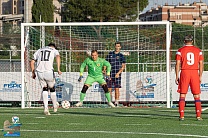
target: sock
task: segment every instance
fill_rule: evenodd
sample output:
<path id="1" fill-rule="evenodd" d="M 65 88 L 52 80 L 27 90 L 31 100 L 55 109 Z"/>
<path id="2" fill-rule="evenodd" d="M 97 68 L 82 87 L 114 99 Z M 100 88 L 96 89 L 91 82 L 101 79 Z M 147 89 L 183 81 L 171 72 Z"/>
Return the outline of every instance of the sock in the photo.
<path id="1" fill-rule="evenodd" d="M 111 102 L 111 97 L 109 92 L 108 92 L 104 94 L 106 95 L 105 96 L 108 102 Z"/>
<path id="2" fill-rule="evenodd" d="M 82 93 L 81 91 L 80 96 L 80 102 L 83 102 L 86 95 L 86 93 Z"/>
<path id="3" fill-rule="evenodd" d="M 43 97 L 44 109 L 48 109 L 48 91 L 43 91 L 42 95 Z"/>
<path id="4" fill-rule="evenodd" d="M 115 104 L 118 104 L 118 100 L 115 100 Z"/>
<path id="5" fill-rule="evenodd" d="M 201 102 L 200 98 L 194 98 L 195 102 L 195 105 L 196 117 L 201 117 Z"/>
<path id="6" fill-rule="evenodd" d="M 117 100 L 117 104 L 119 100 L 119 91 L 117 87 L 115 90 L 115 103 Z"/>
<path id="7" fill-rule="evenodd" d="M 56 105 L 57 101 L 56 92 L 51 92 L 50 94 L 53 105 L 54 108 L 57 108 L 57 103 Z"/>
<path id="8" fill-rule="evenodd" d="M 179 110 L 180 118 L 183 117 L 184 117 L 185 101 L 185 98 L 184 97 L 180 97 L 178 105 L 179 106 Z"/>
<path id="9" fill-rule="evenodd" d="M 112 101 L 113 99 L 112 92 L 110 92 L 110 97 Z"/>

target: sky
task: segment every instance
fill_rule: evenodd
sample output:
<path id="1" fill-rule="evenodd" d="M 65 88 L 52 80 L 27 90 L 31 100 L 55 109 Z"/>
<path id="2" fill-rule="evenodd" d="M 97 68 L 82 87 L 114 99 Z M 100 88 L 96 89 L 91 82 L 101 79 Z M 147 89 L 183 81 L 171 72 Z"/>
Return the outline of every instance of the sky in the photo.
<path id="1" fill-rule="evenodd" d="M 189 3 L 193 3 L 194 1 L 199 2 L 201 1 L 199 0 L 147 0 L 149 1 L 149 5 L 141 12 L 143 13 L 151 9 L 151 7 L 158 7 L 155 5 L 165 5 L 165 3 L 168 3 L 170 5 L 178 5 L 179 1 L 180 2 L 183 4 Z M 206 3 L 208 6 L 208 0 L 202 0 L 202 2 Z"/>

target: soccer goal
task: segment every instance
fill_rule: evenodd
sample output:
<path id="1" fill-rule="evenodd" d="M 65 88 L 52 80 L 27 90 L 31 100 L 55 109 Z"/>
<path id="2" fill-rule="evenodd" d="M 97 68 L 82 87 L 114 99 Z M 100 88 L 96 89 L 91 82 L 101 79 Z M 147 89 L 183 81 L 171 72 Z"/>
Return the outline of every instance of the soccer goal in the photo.
<path id="1" fill-rule="evenodd" d="M 87 75 L 87 71 L 85 70 L 83 82 L 78 82 L 80 64 L 90 55 L 90 51 L 96 49 L 99 53 L 99 57 L 105 58 L 109 52 L 114 50 L 114 45 L 116 41 L 120 41 L 122 46 L 121 52 L 125 55 L 126 61 L 126 67 L 122 75 L 122 79 L 120 91 L 120 101 L 121 106 L 130 106 L 134 107 L 141 106 L 152 106 L 159 105 L 169 108 L 171 103 L 170 76 L 170 49 L 171 23 L 164 21 L 166 22 L 107 22 L 69 23 L 21 23 L 21 67 L 22 73 L 21 77 L 22 83 L 22 87 L 21 104 L 22 108 L 30 106 L 39 106 L 42 104 L 41 93 L 42 91 L 39 84 L 38 79 L 31 79 L 30 61 L 34 52 L 38 49 L 53 41 L 56 44 L 61 55 L 61 69 L 63 73 L 61 76 L 56 75 L 57 80 L 56 87 L 58 101 L 66 100 L 70 101 L 71 105 L 79 101 L 79 95 Z M 88 90 L 84 102 L 84 106 L 92 107 L 105 106 L 106 101 L 104 93 L 101 87 L 95 82 Z M 114 103 L 114 92 L 113 90 L 112 100 Z"/>

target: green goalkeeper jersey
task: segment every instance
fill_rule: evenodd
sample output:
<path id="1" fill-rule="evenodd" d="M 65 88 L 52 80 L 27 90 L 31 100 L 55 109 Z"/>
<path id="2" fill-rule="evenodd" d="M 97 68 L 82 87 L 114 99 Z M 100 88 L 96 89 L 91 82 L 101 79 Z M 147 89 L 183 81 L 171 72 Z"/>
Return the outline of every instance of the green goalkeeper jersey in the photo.
<path id="1" fill-rule="evenodd" d="M 102 73 L 103 67 L 104 66 L 108 67 L 107 68 L 107 75 L 110 75 L 111 67 L 110 63 L 104 59 L 103 58 L 99 58 L 99 56 L 95 62 L 91 57 L 87 57 L 89 58 L 86 58 L 84 62 L 82 64 L 80 68 L 80 74 L 82 77 L 85 67 L 88 66 L 88 75 L 92 77 L 104 76 L 103 75 L 103 71 Z"/>

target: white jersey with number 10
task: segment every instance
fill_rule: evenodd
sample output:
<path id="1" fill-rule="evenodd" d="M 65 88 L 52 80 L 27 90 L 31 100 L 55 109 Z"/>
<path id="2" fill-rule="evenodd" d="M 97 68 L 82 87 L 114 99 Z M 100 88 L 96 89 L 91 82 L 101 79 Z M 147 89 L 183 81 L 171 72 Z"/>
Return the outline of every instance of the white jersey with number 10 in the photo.
<path id="1" fill-rule="evenodd" d="M 59 55 L 58 49 L 57 51 L 56 49 L 52 47 L 47 46 L 38 50 L 34 53 L 33 58 L 37 63 L 36 71 L 41 72 L 49 71 L 53 70 L 53 66 L 54 58 L 58 55 Z"/>

